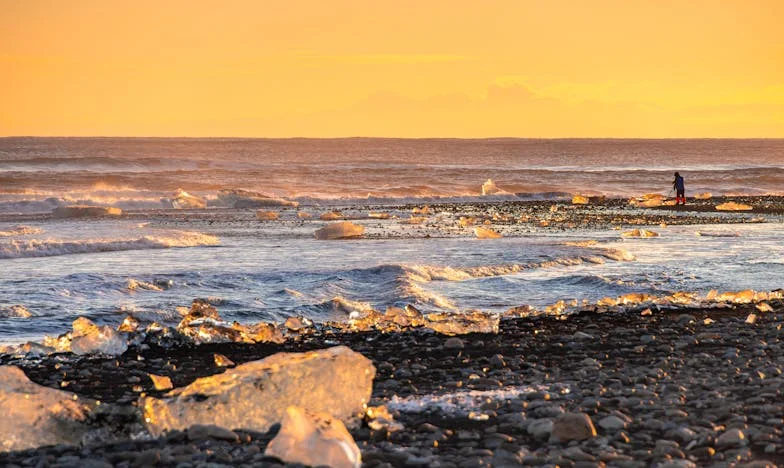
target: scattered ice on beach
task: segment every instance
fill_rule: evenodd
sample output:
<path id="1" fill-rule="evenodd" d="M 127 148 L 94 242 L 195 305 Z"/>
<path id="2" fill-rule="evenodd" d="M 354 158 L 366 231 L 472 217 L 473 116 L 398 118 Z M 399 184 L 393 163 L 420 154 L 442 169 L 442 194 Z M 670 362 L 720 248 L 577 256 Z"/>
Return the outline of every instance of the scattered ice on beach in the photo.
<path id="1" fill-rule="evenodd" d="M 215 307 L 206 299 L 198 299 L 193 301 L 190 308 L 177 326 L 176 331 L 196 344 L 233 342 L 238 343 L 283 342 L 283 337 L 279 330 L 272 324 L 261 322 L 255 324 L 243 325 L 237 322 L 230 323 L 223 321 Z"/>
<path id="2" fill-rule="evenodd" d="M 330 224 L 318 230 L 314 233 L 316 239 L 321 240 L 328 240 L 347 239 L 361 237 L 364 232 L 364 227 L 350 222 L 340 222 L 338 223 Z"/>
<path id="3" fill-rule="evenodd" d="M 107 326 L 99 326 L 88 319 L 84 317 L 80 317 L 73 322 L 73 329 L 70 348 L 73 353 L 81 355 L 90 354 L 122 355 L 128 347 L 127 341 L 113 329 Z"/>
<path id="4" fill-rule="evenodd" d="M 471 333 L 498 333 L 500 324 L 500 315 L 498 314 L 473 310 L 456 313 L 440 312 L 427 314 L 425 326 L 439 333 L 450 336 L 461 335 Z"/>

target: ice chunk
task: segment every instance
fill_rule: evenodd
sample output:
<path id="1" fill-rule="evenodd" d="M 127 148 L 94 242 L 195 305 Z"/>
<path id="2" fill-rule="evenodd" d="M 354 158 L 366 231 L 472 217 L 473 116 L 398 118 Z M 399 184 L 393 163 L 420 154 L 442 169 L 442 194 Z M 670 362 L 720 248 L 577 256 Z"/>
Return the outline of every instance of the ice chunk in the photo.
<path id="1" fill-rule="evenodd" d="M 327 221 L 338 220 L 343 219 L 344 215 L 340 212 L 336 211 L 330 211 L 332 212 L 327 212 L 320 215 L 319 219 Z"/>
<path id="2" fill-rule="evenodd" d="M 623 237 L 639 237 L 646 238 L 657 237 L 660 235 L 653 231 L 642 229 L 636 229 L 624 232 L 620 235 Z"/>
<path id="3" fill-rule="evenodd" d="M 173 386 L 171 379 L 167 376 L 163 376 L 152 374 L 148 374 L 148 376 L 152 382 L 154 387 L 156 391 L 161 391 L 172 390 Z"/>
<path id="4" fill-rule="evenodd" d="M 269 443 L 265 450 L 265 455 L 278 458 L 284 462 L 312 466 L 329 466 L 335 468 L 359 468 L 361 464 L 361 455 L 358 447 L 343 423 L 324 413 L 312 413 L 295 406 L 290 406 L 283 417 L 280 430 L 276 436 Z"/>
<path id="5" fill-rule="evenodd" d="M 499 233 L 493 230 L 488 228 L 478 227 L 474 227 L 474 232 L 475 236 L 479 239 L 493 239 L 502 238 L 503 236 Z"/>
<path id="6" fill-rule="evenodd" d="M 80 317 L 73 322 L 73 330 L 70 348 L 72 352 L 79 355 L 99 353 L 110 355 L 121 355 L 127 350 L 128 346 L 126 340 L 114 330 L 107 326 L 99 326 L 88 319 L 84 317 Z"/>
<path id="7" fill-rule="evenodd" d="M 0 318 L 28 318 L 32 316 L 32 314 L 25 306 L 20 304 L 18 304 L 5 307 L 0 307 Z"/>
<path id="8" fill-rule="evenodd" d="M 751 290 L 745 290 L 737 292 L 732 292 L 730 291 L 722 293 L 717 296 L 715 300 L 718 302 L 725 302 L 741 304 L 746 304 L 754 302 L 756 295 L 755 291 Z"/>
<path id="9" fill-rule="evenodd" d="M 425 327 L 429 328 L 439 333 L 451 336 L 472 333 L 498 333 L 500 316 L 497 314 L 478 311 L 471 311 L 462 313 L 431 313 L 426 316 Z"/>
<path id="10" fill-rule="evenodd" d="M 295 207 L 300 206 L 298 202 L 288 200 L 283 198 L 271 197 L 258 193 L 250 191 L 238 189 L 223 189 L 218 191 L 218 199 L 224 204 L 234 208 L 257 208 L 273 206 L 288 206 Z"/>
<path id="11" fill-rule="evenodd" d="M 574 195 L 572 199 L 572 204 L 577 205 L 584 205 L 589 203 L 589 199 L 587 197 L 577 194 L 579 195 Z"/>
<path id="12" fill-rule="evenodd" d="M 206 204 L 205 200 L 197 196 L 192 195 L 180 188 L 178 188 L 173 198 L 167 200 L 173 208 L 180 209 L 201 209 L 206 208 Z"/>
<path id="13" fill-rule="evenodd" d="M 223 322 L 217 311 L 207 300 L 198 299 L 193 301 L 191 308 L 187 312 L 177 327 L 178 332 L 196 344 L 233 342 L 242 343 L 279 342 L 283 339 L 279 331 L 272 324 L 262 323 L 246 326 L 236 322 L 232 323 Z"/>
<path id="14" fill-rule="evenodd" d="M 267 221 L 273 221 L 279 219 L 279 215 L 277 212 L 273 211 L 268 211 L 260 210 L 256 212 L 256 217 L 258 220 Z"/>
<path id="15" fill-rule="evenodd" d="M 149 290 L 154 291 L 162 291 L 163 289 L 155 284 L 131 278 L 128 280 L 127 289 L 130 291 L 135 291 L 141 289 Z"/>
<path id="16" fill-rule="evenodd" d="M 719 211 L 749 211 L 753 209 L 753 207 L 749 205 L 733 202 L 727 202 L 714 207 Z"/>
<path id="17" fill-rule="evenodd" d="M 321 240 L 326 240 L 345 239 L 361 237 L 364 232 L 364 227 L 350 222 L 340 222 L 338 223 L 330 224 L 322 228 L 315 231 L 315 238 Z"/>
<path id="18" fill-rule="evenodd" d="M 117 331 L 127 333 L 132 333 L 136 332 L 139 328 L 140 322 L 134 317 L 128 314 L 118 328 Z"/>
<path id="19" fill-rule="evenodd" d="M 481 189 L 482 195 L 491 195 L 495 194 L 502 193 L 502 190 L 500 190 L 492 179 L 488 179 L 482 184 Z"/>
<path id="20" fill-rule="evenodd" d="M 0 432 L 0 451 L 4 452 L 28 449 L 48 445 L 78 445 L 89 430 L 88 421 L 98 405 L 95 401 L 77 396 L 68 392 L 44 387 L 30 381 L 20 368 L 13 366 L 0 366 Z"/>
<path id="21" fill-rule="evenodd" d="M 344 346 L 303 353 L 278 353 L 261 360 L 242 364 L 224 373 L 198 379 L 189 385 L 169 392 L 164 398 L 145 398 L 141 403 L 147 428 L 155 435 L 174 429 L 181 430 L 195 424 L 211 424 L 234 429 L 248 429 L 260 432 L 267 432 L 272 425 L 280 422 L 288 406 L 298 406 L 313 412 L 323 412 L 346 423 L 355 424 L 370 398 L 375 368 L 370 360 Z"/>
<path id="22" fill-rule="evenodd" d="M 79 205 L 69 205 L 55 208 L 52 213 L 55 218 L 76 218 L 93 217 L 116 216 L 120 216 L 122 212 L 121 208 L 99 206 Z"/>

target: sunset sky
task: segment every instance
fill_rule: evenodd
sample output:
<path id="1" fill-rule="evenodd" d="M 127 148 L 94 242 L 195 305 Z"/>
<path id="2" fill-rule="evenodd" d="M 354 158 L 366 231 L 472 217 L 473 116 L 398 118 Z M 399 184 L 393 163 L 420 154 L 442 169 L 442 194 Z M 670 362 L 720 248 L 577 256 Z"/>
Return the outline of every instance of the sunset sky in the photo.
<path id="1" fill-rule="evenodd" d="M 425 1 L 255 0 L 119 1 L 1 0 L 0 9 L 0 135 L 211 136 L 277 137 L 281 136 L 520 137 L 784 137 L 784 0 L 532 1 Z"/>

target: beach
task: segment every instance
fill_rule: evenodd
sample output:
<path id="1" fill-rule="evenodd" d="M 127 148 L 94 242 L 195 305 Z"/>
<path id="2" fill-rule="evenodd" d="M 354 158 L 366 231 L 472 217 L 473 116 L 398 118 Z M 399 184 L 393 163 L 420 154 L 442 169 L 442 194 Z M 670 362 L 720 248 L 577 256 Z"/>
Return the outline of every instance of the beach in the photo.
<path id="1" fill-rule="evenodd" d="M 157 395 L 147 374 L 170 375 L 176 387 L 224 370 L 212 362 L 216 352 L 239 364 L 282 352 L 303 351 L 343 344 L 371 359 L 377 370 L 370 406 L 385 405 L 394 416 L 396 427 L 362 425 L 350 432 L 362 451 L 363 466 L 517 466 L 521 465 L 598 466 L 771 466 L 784 460 L 782 411 L 781 327 L 784 322 L 784 302 L 771 301 L 773 311 L 760 313 L 750 304 L 698 308 L 686 307 L 643 312 L 640 307 L 602 313 L 587 311 L 573 315 L 502 319 L 498 334 L 475 333 L 451 338 L 424 329 L 390 333 L 304 330 L 281 345 L 246 345 L 229 343 L 168 348 L 135 346 L 119 357 L 59 355 L 44 359 L 16 360 L 5 356 L 2 363 L 20 365 L 33 381 L 54 388 L 66 388 L 83 397 L 94 398 L 115 409 L 102 416 L 112 421 L 115 441 L 75 447 L 59 446 L 2 454 L 7 466 L 59 466 L 92 463 L 88 466 L 217 466 L 281 466 L 280 461 L 264 456 L 264 449 L 274 434 L 238 430 L 236 441 L 222 436 L 189 437 L 187 431 L 175 431 L 161 438 L 138 437 L 140 424 L 132 406 L 141 392 Z M 549 441 L 553 420 L 566 413 L 588 414 L 596 428 L 596 435 L 581 442 L 565 444 Z M 746 323 L 748 314 L 759 313 L 755 323 Z M 769 463 L 745 464 L 766 459 Z"/>
<path id="2" fill-rule="evenodd" d="M 302 352 L 344 345 L 369 358 L 377 370 L 368 407 L 385 407 L 392 420 L 379 424 L 367 415 L 350 433 L 362 453 L 363 466 L 651 466 L 738 465 L 771 466 L 784 460 L 781 327 L 784 322 L 784 304 L 775 288 L 742 292 L 742 278 L 735 278 L 739 287 L 710 292 L 645 290 L 593 300 L 571 300 L 531 307 L 529 297 L 496 313 L 497 333 L 472 333 L 470 327 L 446 335 L 422 317 L 392 323 L 369 304 L 332 300 L 322 320 L 278 321 L 279 337 L 253 345 L 217 326 L 195 335 L 177 335 L 184 329 L 162 333 L 149 317 L 129 313 L 143 322 L 125 339 L 131 346 L 117 356 L 63 354 L 52 348 L 17 345 L 6 348 L 1 364 L 19 366 L 33 382 L 101 402 L 104 409 L 91 423 L 98 428 L 90 443 L 9 452 L 0 457 L 10 466 L 64 466 L 92 463 L 96 466 L 280 466 L 280 460 L 263 454 L 278 428 L 263 433 L 238 429 L 233 436 L 172 431 L 161 437 L 146 435 L 138 397 L 166 395 L 155 387 L 149 375 L 169 376 L 175 389 L 227 369 L 214 364 L 216 353 L 229 359 L 231 367 L 282 352 Z M 429 277 L 414 284 L 498 278 L 548 270 L 563 271 L 640 263 L 638 255 L 663 238 L 687 235 L 693 241 L 712 241 L 728 247 L 759 230 L 771 232 L 784 210 L 784 198 L 770 196 L 692 200 L 684 207 L 640 208 L 626 199 L 596 197 L 576 206 L 572 200 L 430 204 L 423 216 L 431 220 L 414 225 L 399 220 L 423 215 L 423 205 L 341 207 L 342 217 L 366 227 L 363 239 L 324 242 L 352 243 L 457 240 L 470 236 L 476 224 L 504 234 L 501 240 L 470 239 L 479 248 L 517 236 L 538 236 L 574 251 L 513 263 L 446 269 L 410 269 L 407 274 Z M 197 211 L 187 213 L 124 213 L 126 218 L 164 224 L 166 229 L 252 222 L 254 211 Z M 564 414 L 588 415 L 596 433 L 580 441 L 562 443 L 551 440 L 554 422 Z M 308 236 L 323 220 L 287 220 L 284 209 L 281 220 L 272 221 Z M 729 202 L 754 206 L 750 211 L 720 212 L 714 207 Z M 46 215 L 19 215 L 25 223 L 39 221 Z M 440 302 L 420 303 L 425 317 Z M 221 301 L 205 299 L 206 306 L 222 311 Z M 367 217 L 366 212 L 390 212 L 390 218 Z M 638 232 L 657 232 L 654 238 Z M 474 220 L 462 227 L 460 220 Z"/>
<path id="3" fill-rule="evenodd" d="M 781 349 L 784 196 L 776 191 L 781 181 L 778 140 L 726 142 L 345 140 L 336 142 L 230 141 L 233 150 L 278 147 L 272 159 L 205 160 L 215 141 L 34 139 L 46 151 L 57 145 L 62 156 L 41 161 L 30 143 L 4 153 L 14 166 L 0 195 L 0 371 L 4 376 L 0 391 L 8 413 L 1 463 L 10 466 L 280 466 L 279 448 L 299 410 L 326 411 L 313 433 L 353 454 L 349 466 L 742 466 L 774 466 L 784 458 Z M 686 173 L 688 204 L 676 207 L 668 192 L 670 167 L 640 168 L 645 157 L 690 145 L 698 148 Z M 591 154 L 583 168 L 562 165 L 564 150 Z M 244 172 L 287 184 L 273 188 L 241 178 Z M 745 154 L 736 165 L 716 162 L 725 151 Z M 165 150 L 181 156 L 176 165 L 156 155 Z M 410 151 L 431 151 L 427 164 L 412 157 Z M 121 155 L 143 147 L 148 157 Z M 325 164 L 313 144 L 334 158 Z M 474 150 L 486 151 L 487 158 L 474 161 Z M 302 362 L 314 362 L 307 372 L 296 370 Z M 311 154 L 283 160 L 310 147 Z M 344 426 L 338 436 L 323 429 Z M 122 156 L 102 156 L 108 147 Z"/>

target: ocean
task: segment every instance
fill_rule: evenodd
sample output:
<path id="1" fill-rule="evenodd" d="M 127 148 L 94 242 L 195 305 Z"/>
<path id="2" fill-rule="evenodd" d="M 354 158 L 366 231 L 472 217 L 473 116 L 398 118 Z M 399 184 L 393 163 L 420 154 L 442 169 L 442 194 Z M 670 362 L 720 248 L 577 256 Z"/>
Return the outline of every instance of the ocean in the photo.
<path id="1" fill-rule="evenodd" d="M 784 195 L 784 140 L 683 140 L 367 139 L 228 139 L 0 138 L 0 343 L 14 343 L 64 333 L 77 316 L 86 316 L 100 323 L 119 324 L 126 315 L 166 324 L 178 322 L 177 307 L 188 306 L 194 298 L 208 298 L 226 319 L 244 322 L 281 321 L 292 315 L 319 320 L 345 320 L 353 313 L 411 304 L 423 310 L 486 310 L 499 312 L 521 305 L 543 308 L 560 300 L 591 301 L 635 292 L 664 295 L 679 291 L 770 290 L 780 287 L 784 264 L 783 226 L 780 217 L 768 216 L 763 223 L 704 226 L 697 224 L 657 228 L 662 235 L 653 239 L 623 239 L 616 229 L 592 227 L 564 231 L 535 225 L 514 230 L 503 224 L 504 238 L 478 241 L 469 228 L 460 229 L 458 213 L 430 212 L 424 225 L 408 224 L 412 208 L 435 204 L 479 204 L 491 215 L 499 203 L 530 200 L 567 201 L 575 194 L 630 197 L 648 193 L 669 194 L 674 170 L 685 176 L 688 196 L 705 192 L 717 195 Z M 364 239 L 320 242 L 312 233 L 325 224 L 318 215 L 336 209 L 367 229 Z M 254 208 L 231 207 L 233 199 L 219 191 L 234 189 L 253 191 L 271 198 L 278 220 L 259 221 Z M 122 207 L 124 215 L 114 218 L 61 218 L 50 216 L 55 208 L 74 204 Z M 179 189 L 204 202 L 205 207 L 184 209 L 176 196 Z M 370 218 L 369 211 L 386 213 L 390 219 Z"/>

